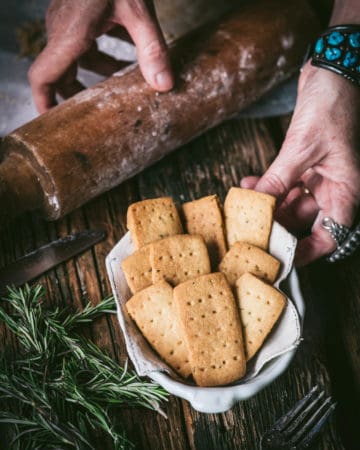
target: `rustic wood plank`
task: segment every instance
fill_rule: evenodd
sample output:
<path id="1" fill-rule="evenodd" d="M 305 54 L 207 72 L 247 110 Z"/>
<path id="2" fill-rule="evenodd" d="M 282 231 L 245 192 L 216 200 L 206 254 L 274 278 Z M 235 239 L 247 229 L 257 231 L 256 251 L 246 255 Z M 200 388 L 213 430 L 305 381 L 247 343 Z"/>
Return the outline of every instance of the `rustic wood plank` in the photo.
<path id="1" fill-rule="evenodd" d="M 303 343 L 289 369 L 272 384 L 252 399 L 241 403 L 227 413 L 206 415 L 195 412 L 189 404 L 173 397 L 164 407 L 168 420 L 156 413 L 141 409 L 122 409 L 117 417 L 138 449 L 207 449 L 233 449 L 238 448 L 254 450 L 261 434 L 284 412 L 317 382 L 338 400 L 338 412 L 327 426 L 316 447 L 321 450 L 353 448 L 359 440 L 357 419 L 360 415 L 358 403 L 360 387 L 360 336 L 357 325 L 360 318 L 360 293 L 359 255 L 333 268 L 320 262 L 300 271 L 300 278 L 307 306 Z M 279 120 L 233 120 L 216 128 L 190 143 L 141 174 L 56 223 L 47 224 L 34 214 L 25 216 L 0 231 L 0 267 L 53 239 L 88 227 L 107 229 L 108 239 L 91 250 L 48 273 L 38 280 L 47 287 L 48 301 L 54 304 L 82 306 L 87 299 L 97 303 L 101 297 L 111 294 L 104 264 L 105 256 L 126 231 L 126 209 L 129 204 L 139 199 L 162 195 L 171 195 L 179 202 L 216 192 L 223 199 L 229 187 L 238 184 L 242 176 L 262 173 L 276 155 L 289 122 L 290 116 Z M 124 341 L 115 318 L 99 320 L 92 329 L 83 329 L 87 333 L 122 363 L 126 360 Z M 13 340 L 5 333 L 0 333 L 0 345 L 14 346 Z M 329 0 L 311 0 L 320 12 L 329 5 Z M 101 442 L 101 449 L 112 447 Z"/>
<path id="2" fill-rule="evenodd" d="M 216 192 L 223 199 L 229 187 L 238 184 L 242 176 L 250 174 L 261 174 L 275 156 L 281 142 L 281 122 L 273 120 L 233 120 L 216 128 L 170 155 L 151 168 L 121 186 L 93 201 L 80 210 L 55 223 L 47 224 L 34 215 L 25 217 L 5 229 L 0 240 L 1 249 L 0 264 L 5 264 L 24 253 L 54 238 L 88 227 L 106 229 L 108 236 L 106 240 L 82 255 L 60 266 L 39 280 L 47 286 L 49 302 L 82 306 L 86 298 L 95 302 L 111 292 L 104 265 L 105 256 L 126 231 L 126 211 L 128 204 L 139 199 L 171 194 L 179 202 Z M 261 434 L 285 411 L 312 386 L 318 383 L 342 402 L 344 393 L 333 388 L 333 383 L 338 380 L 328 342 L 329 329 L 339 330 L 338 319 L 339 312 L 344 328 L 348 323 L 347 310 L 357 317 L 359 313 L 358 302 L 353 301 L 359 290 L 359 279 L 355 269 L 338 280 L 334 276 L 333 286 L 329 287 L 323 274 L 323 280 L 319 285 L 318 274 L 320 269 L 316 266 L 302 271 L 301 278 L 308 307 L 304 333 L 304 341 L 289 369 L 278 380 L 255 397 L 238 405 L 226 414 L 206 415 L 194 411 L 188 403 L 173 397 L 164 408 L 168 416 L 168 420 L 156 413 L 140 409 L 126 409 L 119 411 L 117 417 L 139 449 L 232 449 L 239 448 L 253 450 Z M 108 350 L 123 364 L 126 357 L 124 342 L 115 318 L 101 320 L 88 332 L 95 338 L 97 343 Z M 354 330 L 347 328 L 347 335 L 333 334 L 339 348 L 348 348 L 349 374 L 359 373 L 358 340 L 353 334 Z M 340 425 L 333 419 L 321 437 L 317 449 L 340 450 L 344 447 L 342 438 L 339 433 Z M 343 288 L 345 284 L 353 286 L 347 291 L 348 309 L 340 310 Z M 338 303 L 332 308 L 326 308 L 326 300 L 330 296 L 329 289 L 337 293 Z M 343 402 L 342 410 L 349 412 Z"/>
<path id="3" fill-rule="evenodd" d="M 307 274 L 307 280 L 306 284 L 312 286 L 314 303 L 318 307 L 318 311 L 308 311 L 307 315 L 311 323 L 310 327 L 313 333 L 321 327 L 325 340 L 325 347 L 324 351 L 328 358 L 327 367 L 331 381 L 332 390 L 338 404 L 336 416 L 338 431 L 347 449 L 354 449 L 358 447 L 359 437 L 358 417 L 360 417 L 360 358 L 359 354 L 360 342 L 358 325 L 360 317 L 360 282 L 358 270 L 360 259 L 360 255 L 357 254 L 341 263 L 335 265 L 324 263 L 317 263 L 304 270 Z"/>
<path id="4" fill-rule="evenodd" d="M 309 303 L 312 307 L 315 299 L 315 304 L 320 305 L 317 310 L 307 312 L 307 320 L 312 320 L 309 329 L 317 330 L 325 317 L 327 326 L 322 328 L 325 338 L 325 350 L 328 360 L 327 368 L 330 374 L 332 390 L 337 402 L 337 412 L 336 417 L 338 430 L 346 448 L 350 449 L 357 448 L 360 434 L 357 419 L 360 415 L 360 408 L 359 404 L 360 396 L 360 336 L 357 325 L 360 317 L 360 300 L 359 296 L 360 282 L 358 269 L 360 258 L 358 253 L 342 262 L 334 265 L 321 262 L 315 263 L 301 271 L 302 276 L 306 276 L 306 280 L 302 280 L 302 286 L 312 286 L 313 294 L 309 294 Z M 291 115 L 281 118 L 281 126 L 285 133 L 290 123 Z"/>
<path id="5" fill-rule="evenodd" d="M 171 195 L 179 202 L 210 193 L 217 192 L 222 199 L 230 185 L 237 185 L 243 175 L 262 173 L 276 155 L 276 148 L 268 128 L 273 128 L 272 121 L 232 121 L 212 131 L 190 144 L 191 150 L 181 149 L 138 177 L 141 199 L 166 194 Z M 296 366 L 274 384 L 254 398 L 238 406 L 232 411 L 223 415 L 205 415 L 197 413 L 185 403 L 184 411 L 191 447 L 196 449 L 209 448 L 234 448 L 239 445 L 243 448 L 251 449 L 260 436 L 273 422 L 280 413 L 270 414 L 264 413 L 263 405 L 272 405 L 272 410 L 284 412 L 314 384 L 319 383 L 329 389 L 330 382 L 328 373 L 321 364 L 315 365 L 310 361 L 300 360 Z M 343 448 L 333 425 L 329 434 L 324 436 L 319 448 L 338 449 Z M 311 348 L 316 350 L 312 352 L 319 361 L 323 358 L 321 344 L 311 341 Z M 278 124 L 277 137 L 281 131 Z M 316 337 L 323 340 L 323 334 Z M 304 387 L 304 377 L 308 381 Z M 288 396 L 282 394 L 289 391 Z"/>

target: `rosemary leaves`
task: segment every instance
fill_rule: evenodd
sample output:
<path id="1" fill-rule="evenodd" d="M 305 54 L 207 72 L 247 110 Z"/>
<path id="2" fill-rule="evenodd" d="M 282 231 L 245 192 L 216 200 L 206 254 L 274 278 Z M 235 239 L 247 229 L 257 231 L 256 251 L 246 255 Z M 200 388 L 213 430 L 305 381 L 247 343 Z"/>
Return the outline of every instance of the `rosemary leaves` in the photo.
<path id="1" fill-rule="evenodd" d="M 93 443 L 107 436 L 115 450 L 130 448 L 134 445 L 126 438 L 125 432 L 114 418 L 114 409 L 123 406 L 140 406 L 159 411 L 161 401 L 167 399 L 167 393 L 156 384 L 140 380 L 135 373 L 119 365 L 90 341 L 80 336 L 77 331 L 80 325 L 91 322 L 104 313 L 113 313 L 115 306 L 113 298 L 106 299 L 94 306 L 89 304 L 81 311 L 46 307 L 43 302 L 45 293 L 42 286 L 26 287 L 19 289 L 10 289 L 4 301 L 9 306 L 0 308 L 0 321 L 16 338 L 19 349 L 18 354 L 4 350 L 0 355 L 0 424 L 6 424 L 6 449 L 24 450 L 29 449 L 73 449 L 86 450 L 99 448 Z"/>

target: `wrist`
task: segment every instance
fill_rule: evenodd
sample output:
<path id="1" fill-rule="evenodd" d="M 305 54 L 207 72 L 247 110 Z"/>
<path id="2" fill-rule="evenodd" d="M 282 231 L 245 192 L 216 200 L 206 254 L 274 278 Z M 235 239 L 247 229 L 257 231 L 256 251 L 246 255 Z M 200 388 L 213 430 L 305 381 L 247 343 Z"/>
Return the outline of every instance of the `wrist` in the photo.
<path id="1" fill-rule="evenodd" d="M 325 88 L 330 85 L 334 85 L 334 89 L 338 85 L 341 87 L 350 84 L 347 80 L 330 71 L 312 65 L 310 59 L 302 68 L 299 80 L 299 91 L 301 92 L 303 88 L 308 82 L 317 83 Z"/>
<path id="2" fill-rule="evenodd" d="M 340 25 L 346 23 L 360 24 L 360 9 L 359 0 L 335 0 L 333 10 L 329 24 L 331 26 Z"/>
<path id="3" fill-rule="evenodd" d="M 351 102 L 353 106 L 360 104 L 360 88 L 348 80 L 334 72 L 318 67 L 312 65 L 309 60 L 303 67 L 299 80 L 298 90 L 300 94 L 303 90 L 307 91 L 310 84 L 316 92 L 316 98 L 323 93 L 325 97 L 331 95 L 332 100 L 335 102 L 343 99 Z"/>

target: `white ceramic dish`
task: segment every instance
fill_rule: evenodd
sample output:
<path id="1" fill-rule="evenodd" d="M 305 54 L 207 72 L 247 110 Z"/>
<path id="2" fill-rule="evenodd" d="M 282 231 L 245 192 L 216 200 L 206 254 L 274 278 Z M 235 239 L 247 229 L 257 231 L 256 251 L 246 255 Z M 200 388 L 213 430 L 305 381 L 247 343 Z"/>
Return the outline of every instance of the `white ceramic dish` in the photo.
<path id="1" fill-rule="evenodd" d="M 172 394 L 189 401 L 194 409 L 206 413 L 220 413 L 228 410 L 238 401 L 245 400 L 254 395 L 273 381 L 287 368 L 295 354 L 298 343 L 299 345 L 305 309 L 305 305 L 299 286 L 297 275 L 294 269 L 291 270 L 291 264 L 296 244 L 296 240 L 280 226 L 274 224 L 270 245 L 270 252 L 284 262 L 279 278 L 283 280 L 281 284 L 281 289 L 292 301 L 286 313 L 292 317 L 296 315 L 295 326 L 297 330 L 290 336 L 293 340 L 290 345 L 284 344 L 288 335 L 279 326 L 277 330 L 259 352 L 264 351 L 265 356 L 260 355 L 252 368 L 253 376 L 247 380 L 247 376 L 237 384 L 227 386 L 203 388 L 182 381 L 174 375 L 152 350 L 127 314 L 124 304 L 131 295 L 120 266 L 122 260 L 133 251 L 129 232 L 124 236 L 108 255 L 106 259 L 107 270 L 114 294 L 117 301 L 119 323 L 124 335 L 128 353 L 138 374 L 142 376 L 146 375 L 159 384 Z M 280 344 L 276 340 L 277 333 L 279 336 Z M 276 350 L 275 353 L 271 353 L 273 346 Z M 279 282 L 274 284 L 279 288 Z M 255 366 L 261 362 L 260 367 Z"/>
<path id="2" fill-rule="evenodd" d="M 275 358 L 264 366 L 258 374 L 252 379 L 243 384 L 220 387 L 204 388 L 186 385 L 180 382 L 175 380 L 165 373 L 160 371 L 152 372 L 149 376 L 172 394 L 187 400 L 191 403 L 192 407 L 198 411 L 206 413 L 219 413 L 224 412 L 232 408 L 235 403 L 245 400 L 253 396 L 275 380 L 280 374 L 284 372 L 289 365 L 295 354 L 297 348 L 295 348 Z M 305 312 L 305 304 L 300 289 L 297 275 L 295 270 L 292 270 L 286 282 L 286 294 L 291 297 L 297 309 L 301 323 L 302 325 Z"/>

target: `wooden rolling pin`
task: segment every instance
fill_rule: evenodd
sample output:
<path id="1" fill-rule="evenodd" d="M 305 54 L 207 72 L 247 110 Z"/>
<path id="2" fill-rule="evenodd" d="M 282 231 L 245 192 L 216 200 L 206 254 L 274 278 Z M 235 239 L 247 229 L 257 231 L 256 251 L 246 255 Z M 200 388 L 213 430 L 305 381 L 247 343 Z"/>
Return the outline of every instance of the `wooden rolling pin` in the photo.
<path id="1" fill-rule="evenodd" d="M 73 97 L 5 137 L 0 154 L 0 218 L 10 217 L 27 210 L 39 209 L 48 220 L 56 219 L 129 178 L 196 136 L 223 121 L 250 104 L 295 72 L 301 65 L 306 48 L 318 26 L 311 9 L 304 0 L 262 0 L 244 6 L 224 20 L 178 42 L 171 50 L 173 65 L 177 77 L 176 86 L 170 93 L 160 94 L 147 85 L 136 65 Z"/>

